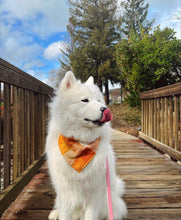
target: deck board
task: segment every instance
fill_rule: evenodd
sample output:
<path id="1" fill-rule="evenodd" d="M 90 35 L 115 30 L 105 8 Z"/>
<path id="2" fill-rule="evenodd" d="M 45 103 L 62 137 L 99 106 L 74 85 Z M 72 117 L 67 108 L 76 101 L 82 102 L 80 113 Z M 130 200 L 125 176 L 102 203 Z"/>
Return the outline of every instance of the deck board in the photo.
<path id="1" fill-rule="evenodd" d="M 117 158 L 116 163 L 117 174 L 126 182 L 126 191 L 124 198 L 127 204 L 129 213 L 127 219 L 128 220 L 135 220 L 140 219 L 149 220 L 181 220 L 181 167 L 174 162 L 170 160 L 163 155 L 140 140 L 131 136 L 115 131 L 114 130 L 112 143 L 114 147 L 116 158 Z M 1 220 L 10 219 L 24 219 L 28 220 L 35 219 L 46 219 L 53 206 L 55 194 L 52 189 L 46 163 L 45 163 L 31 181 L 24 189 L 15 201 L 6 211 Z"/>

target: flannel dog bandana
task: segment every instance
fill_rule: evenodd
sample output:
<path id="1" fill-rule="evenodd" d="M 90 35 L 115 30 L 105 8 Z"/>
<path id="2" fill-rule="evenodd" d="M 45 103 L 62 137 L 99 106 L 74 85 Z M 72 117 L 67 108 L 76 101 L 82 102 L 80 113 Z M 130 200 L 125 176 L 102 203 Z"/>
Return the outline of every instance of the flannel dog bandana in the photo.
<path id="1" fill-rule="evenodd" d="M 97 139 L 91 143 L 87 146 L 85 146 L 81 144 L 76 140 L 73 138 L 68 138 L 62 135 L 60 135 L 58 139 L 58 142 L 59 148 L 67 163 L 73 168 L 77 171 L 80 172 L 84 169 L 93 158 L 95 156 L 98 146 L 99 146 L 100 138 Z"/>

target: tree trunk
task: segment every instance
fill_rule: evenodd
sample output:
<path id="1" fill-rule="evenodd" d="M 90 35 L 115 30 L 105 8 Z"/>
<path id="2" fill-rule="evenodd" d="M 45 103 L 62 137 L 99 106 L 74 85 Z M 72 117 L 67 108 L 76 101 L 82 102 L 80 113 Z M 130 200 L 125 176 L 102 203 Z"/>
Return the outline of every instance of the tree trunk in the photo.
<path id="1" fill-rule="evenodd" d="M 109 90 L 108 79 L 105 83 L 105 99 L 106 105 L 109 105 Z"/>
<path id="2" fill-rule="evenodd" d="M 100 76 L 98 74 L 97 82 L 98 88 L 99 86 L 101 93 L 102 91 L 102 81 Z"/>

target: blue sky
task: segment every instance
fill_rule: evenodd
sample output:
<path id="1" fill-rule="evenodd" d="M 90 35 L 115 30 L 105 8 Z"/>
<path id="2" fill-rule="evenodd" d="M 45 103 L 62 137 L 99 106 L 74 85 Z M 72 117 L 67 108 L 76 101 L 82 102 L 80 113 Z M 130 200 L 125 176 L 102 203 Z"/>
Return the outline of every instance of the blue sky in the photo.
<path id="1" fill-rule="evenodd" d="M 0 3 L 0 57 L 28 73 L 41 80 L 47 83 L 51 70 L 56 71 L 60 66 L 58 59 L 61 55 L 60 48 L 62 48 L 67 37 L 66 28 L 68 21 L 68 17 L 69 17 L 67 0 L 1 0 Z M 170 27 L 175 29 L 177 38 L 181 38 L 181 21 L 179 22 L 175 17 L 175 13 L 180 11 L 181 15 L 181 0 L 144 0 L 149 3 L 148 19 L 150 20 L 156 18 L 154 26 L 160 25 L 161 28 Z"/>

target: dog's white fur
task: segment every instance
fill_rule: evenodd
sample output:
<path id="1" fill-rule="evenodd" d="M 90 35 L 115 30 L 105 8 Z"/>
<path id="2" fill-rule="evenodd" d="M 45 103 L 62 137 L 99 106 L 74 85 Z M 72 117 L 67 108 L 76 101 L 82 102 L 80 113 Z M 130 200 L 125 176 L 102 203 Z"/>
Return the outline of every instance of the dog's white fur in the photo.
<path id="1" fill-rule="evenodd" d="M 112 202 L 114 219 L 122 219 L 127 213 L 126 205 L 120 196 L 124 193 L 124 182 L 116 177 L 115 168 L 115 160 L 114 155 L 110 141 L 111 128 L 109 122 L 105 123 L 103 126 L 99 126 L 90 121 L 83 120 L 87 118 L 91 120 L 96 120 L 100 118 L 102 113 L 100 110 L 101 107 L 105 107 L 103 96 L 96 85 L 94 85 L 93 79 L 91 76 L 84 84 L 77 80 L 76 79 L 72 72 L 69 71 L 65 76 L 53 100 L 50 105 L 50 119 L 48 129 L 48 134 L 46 142 L 46 151 L 49 170 L 52 182 L 56 192 L 55 210 L 50 213 L 49 219 L 56 219 L 67 220 L 76 219 L 87 220 L 108 219 L 107 189 L 106 188 L 106 157 L 108 157 L 110 173 L 110 177 L 112 196 Z M 100 137 L 101 139 L 98 149 L 95 156 L 89 164 L 79 173 L 70 166 L 69 166 L 60 152 L 58 145 L 58 136 L 61 134 L 67 137 L 73 137 L 83 144 L 88 144 Z M 86 99 L 90 100 L 88 102 L 82 101 Z"/>

